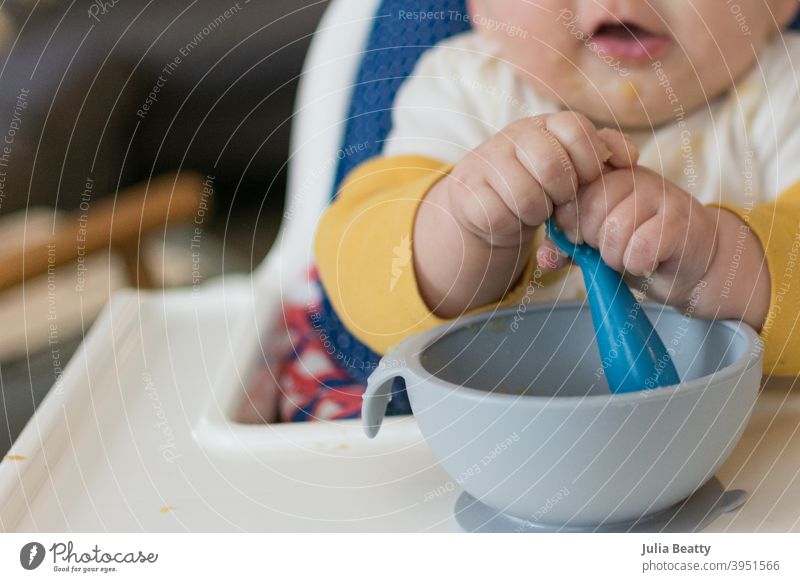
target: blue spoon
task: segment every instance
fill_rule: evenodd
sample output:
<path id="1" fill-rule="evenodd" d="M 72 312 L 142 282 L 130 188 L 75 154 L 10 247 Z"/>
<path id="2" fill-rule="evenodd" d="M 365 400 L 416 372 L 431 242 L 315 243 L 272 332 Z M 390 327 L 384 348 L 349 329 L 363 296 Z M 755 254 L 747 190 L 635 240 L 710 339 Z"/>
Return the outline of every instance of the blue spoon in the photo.
<path id="1" fill-rule="evenodd" d="M 549 238 L 581 268 L 584 279 L 594 326 L 596 339 L 609 387 L 613 393 L 623 393 L 678 384 L 680 380 L 670 355 L 641 306 L 636 300 L 619 273 L 609 267 L 603 260 L 598 250 L 586 244 L 576 244 L 571 242 L 560 228 L 548 219 L 547 230 Z"/>

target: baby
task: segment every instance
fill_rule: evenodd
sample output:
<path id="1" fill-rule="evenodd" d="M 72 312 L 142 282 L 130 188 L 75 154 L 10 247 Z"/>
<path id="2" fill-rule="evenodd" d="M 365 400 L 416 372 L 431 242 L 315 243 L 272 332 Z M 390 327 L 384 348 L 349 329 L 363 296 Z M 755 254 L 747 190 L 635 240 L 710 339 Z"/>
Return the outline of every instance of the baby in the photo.
<path id="1" fill-rule="evenodd" d="M 765 344 L 765 373 L 800 375 L 800 284 L 794 279 L 800 247 L 800 82 L 795 70 L 800 64 L 800 34 L 783 31 L 799 9 L 794 0 L 472 0 L 468 5 L 472 30 L 429 49 L 399 92 L 393 108 L 393 127 L 380 158 L 368 161 L 352 173 L 321 220 L 315 246 L 318 272 L 329 301 L 348 333 L 326 327 L 329 319 L 315 297 L 285 308 L 285 331 L 267 334 L 279 344 L 249 390 L 238 419 L 247 422 L 348 418 L 358 415 L 364 383 L 340 362 L 368 363 L 354 347 L 353 337 L 380 355 L 406 337 L 469 312 L 585 297 L 581 276 L 544 237 L 542 223 L 550 216 L 573 238 L 598 248 L 606 262 L 649 297 L 701 318 L 738 318 L 758 329 Z M 414 18 L 466 18 L 460 14 L 403 12 L 391 16 L 415 26 Z M 395 412 L 407 412 L 407 399 L 394 398 Z"/>
<path id="2" fill-rule="evenodd" d="M 392 129 L 380 159 L 370 160 L 351 174 L 320 223 L 315 249 L 320 278 L 334 308 L 353 335 L 381 355 L 405 337 L 465 313 L 530 302 L 583 297 L 580 275 L 543 235 L 542 223 L 551 216 L 571 238 L 598 248 L 605 261 L 650 298 L 702 318 L 736 318 L 759 330 L 765 343 L 765 374 L 800 374 L 800 331 L 794 331 L 800 307 L 800 284 L 792 278 L 800 242 L 800 87 L 795 68 L 800 64 L 800 35 L 784 30 L 799 10 L 796 0 L 538 0 L 470 0 L 469 11 L 474 29 L 427 51 L 396 99 Z"/>

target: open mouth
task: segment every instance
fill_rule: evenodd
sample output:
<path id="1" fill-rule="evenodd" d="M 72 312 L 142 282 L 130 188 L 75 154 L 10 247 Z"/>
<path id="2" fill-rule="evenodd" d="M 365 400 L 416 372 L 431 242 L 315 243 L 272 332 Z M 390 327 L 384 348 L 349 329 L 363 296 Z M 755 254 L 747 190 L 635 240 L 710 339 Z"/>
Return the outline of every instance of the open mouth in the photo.
<path id="1" fill-rule="evenodd" d="M 600 24 L 592 35 L 593 42 L 608 54 L 620 60 L 649 60 L 657 58 L 668 48 L 671 43 L 669 36 L 654 32 L 634 23 L 628 22 L 607 22 Z"/>

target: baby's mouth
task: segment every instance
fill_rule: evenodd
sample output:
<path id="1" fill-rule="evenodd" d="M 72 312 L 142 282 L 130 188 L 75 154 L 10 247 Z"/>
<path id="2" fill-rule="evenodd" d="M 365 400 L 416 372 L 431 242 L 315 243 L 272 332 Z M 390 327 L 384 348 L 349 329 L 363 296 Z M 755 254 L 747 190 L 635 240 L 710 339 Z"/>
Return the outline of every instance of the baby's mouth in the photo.
<path id="1" fill-rule="evenodd" d="M 669 36 L 656 33 L 637 24 L 628 22 L 601 23 L 592 35 L 592 41 L 598 49 L 598 55 L 601 50 L 616 59 L 630 61 L 647 61 L 658 58 L 671 46 L 671 40 Z"/>

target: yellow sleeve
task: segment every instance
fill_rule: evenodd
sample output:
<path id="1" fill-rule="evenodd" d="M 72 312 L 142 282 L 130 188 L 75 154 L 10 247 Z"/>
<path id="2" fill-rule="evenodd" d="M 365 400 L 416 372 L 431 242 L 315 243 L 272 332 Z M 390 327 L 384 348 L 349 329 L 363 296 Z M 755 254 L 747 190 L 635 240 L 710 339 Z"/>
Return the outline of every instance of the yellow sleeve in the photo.
<path id="1" fill-rule="evenodd" d="M 769 310 L 760 335 L 765 347 L 764 360 L 764 374 L 800 376 L 800 283 L 800 262 L 800 182 L 797 182 L 772 202 L 744 209 L 722 204 L 714 205 L 732 212 L 741 218 L 758 238 L 764 250 L 771 283 L 771 294 Z"/>
<path id="2" fill-rule="evenodd" d="M 347 177 L 337 197 L 321 219 L 315 241 L 315 257 L 322 284 L 337 314 L 355 337 L 380 355 L 406 337 L 449 321 L 436 316 L 429 310 L 419 292 L 414 270 L 412 236 L 416 214 L 422 200 L 432 186 L 450 170 L 450 166 L 440 161 L 420 156 L 399 156 L 390 158 L 377 158 L 363 164 Z M 535 252 L 530 258 L 517 284 L 501 302 L 473 309 L 470 313 L 516 304 L 523 296 L 535 269 Z"/>

